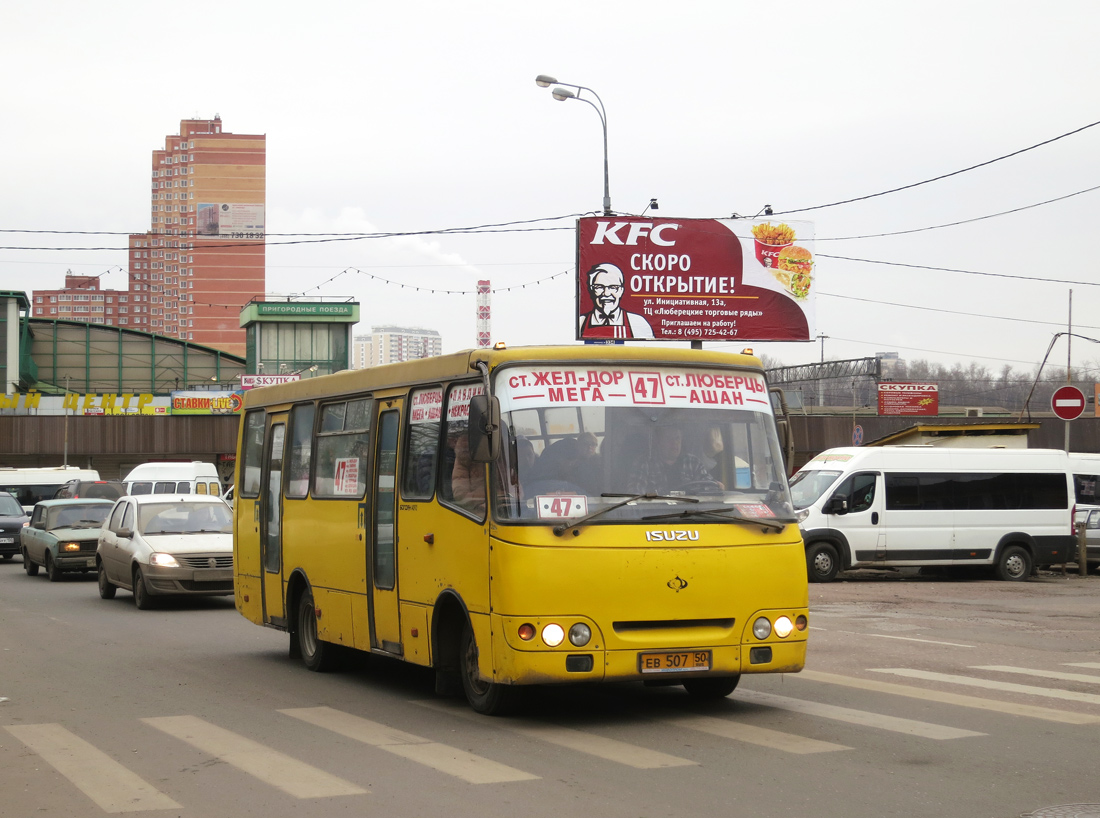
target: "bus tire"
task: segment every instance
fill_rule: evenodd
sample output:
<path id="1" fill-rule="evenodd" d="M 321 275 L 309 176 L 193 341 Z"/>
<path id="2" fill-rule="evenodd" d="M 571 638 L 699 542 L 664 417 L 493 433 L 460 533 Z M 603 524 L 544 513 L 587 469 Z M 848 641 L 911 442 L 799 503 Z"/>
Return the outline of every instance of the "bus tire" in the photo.
<path id="1" fill-rule="evenodd" d="M 297 651 L 303 665 L 308 669 L 315 672 L 326 672 L 332 670 L 336 665 L 337 646 L 320 639 L 318 635 L 314 602 L 311 590 L 307 587 L 302 592 L 299 598 L 296 614 L 296 623 Z"/>
<path id="2" fill-rule="evenodd" d="M 468 619 L 463 628 L 460 640 L 460 672 L 464 693 L 471 708 L 476 712 L 483 715 L 501 715 L 507 713 L 514 704 L 516 692 L 512 687 L 482 680 L 478 670 L 478 659 L 479 653 L 472 627 Z"/>
<path id="3" fill-rule="evenodd" d="M 714 701 L 728 697 L 736 688 L 740 679 L 740 675 L 726 677 L 691 679 L 683 682 L 683 686 L 693 700 L 702 702 L 709 701 Z"/>
<path id="4" fill-rule="evenodd" d="M 1026 549 L 1019 545 L 1008 545 L 1002 550 L 995 567 L 995 574 L 998 579 L 1004 581 L 1024 581 L 1031 575 L 1032 561 L 1030 555 Z"/>
<path id="5" fill-rule="evenodd" d="M 838 551 L 832 543 L 821 541 L 808 546 L 806 550 L 806 555 L 808 578 L 811 582 L 832 582 L 840 571 L 840 560 Z"/>

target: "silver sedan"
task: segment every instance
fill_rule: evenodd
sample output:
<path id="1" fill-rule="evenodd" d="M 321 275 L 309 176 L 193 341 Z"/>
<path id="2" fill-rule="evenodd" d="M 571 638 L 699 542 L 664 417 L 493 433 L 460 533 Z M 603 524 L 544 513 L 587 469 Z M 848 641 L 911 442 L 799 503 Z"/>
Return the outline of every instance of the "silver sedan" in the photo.
<path id="1" fill-rule="evenodd" d="M 132 591 L 136 606 L 141 609 L 152 607 L 155 597 L 167 595 L 228 595 L 233 593 L 232 511 L 217 495 L 161 495 L 124 496 L 117 501 L 100 534 L 96 554 L 100 597 L 111 600 L 119 587 Z"/>

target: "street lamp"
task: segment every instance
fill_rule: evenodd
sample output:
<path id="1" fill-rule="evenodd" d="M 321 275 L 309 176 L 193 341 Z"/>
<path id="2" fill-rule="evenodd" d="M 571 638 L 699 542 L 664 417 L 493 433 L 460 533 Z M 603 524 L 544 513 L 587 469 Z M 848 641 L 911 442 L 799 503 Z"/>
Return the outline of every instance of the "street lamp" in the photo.
<path id="1" fill-rule="evenodd" d="M 609 188 L 607 135 L 607 121 L 606 112 L 601 99 L 596 92 L 587 87 L 568 83 L 561 83 L 554 78 L 540 73 L 535 79 L 536 85 L 543 88 L 553 86 L 552 95 L 556 101 L 565 101 L 571 99 L 584 102 L 595 109 L 600 118 L 603 132 L 604 166 L 604 180 L 603 211 L 605 216 L 612 215 Z M 580 95 L 582 91 L 587 91 L 595 98 L 595 102 Z M 577 89 L 575 94 L 570 88 Z"/>

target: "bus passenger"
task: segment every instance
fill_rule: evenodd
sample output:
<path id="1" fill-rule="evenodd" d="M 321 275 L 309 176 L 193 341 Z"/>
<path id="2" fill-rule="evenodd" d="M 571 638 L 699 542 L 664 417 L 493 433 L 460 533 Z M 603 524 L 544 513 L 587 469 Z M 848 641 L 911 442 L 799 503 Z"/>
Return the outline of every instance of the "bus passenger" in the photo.
<path id="1" fill-rule="evenodd" d="M 452 497 L 455 504 L 478 515 L 484 515 L 486 508 L 485 464 L 473 462 L 469 450 L 468 436 L 464 427 L 459 433 L 451 427 L 447 446 L 453 446 L 454 458 L 450 482 Z"/>

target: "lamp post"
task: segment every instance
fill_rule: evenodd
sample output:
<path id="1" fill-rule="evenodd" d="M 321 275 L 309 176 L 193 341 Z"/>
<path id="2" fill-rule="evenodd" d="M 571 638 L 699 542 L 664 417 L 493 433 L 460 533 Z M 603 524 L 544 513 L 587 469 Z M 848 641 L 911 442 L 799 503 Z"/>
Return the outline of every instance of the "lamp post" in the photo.
<path id="1" fill-rule="evenodd" d="M 571 99 L 585 102 L 595 109 L 600 118 L 603 133 L 604 171 L 603 212 L 606 217 L 612 214 L 609 187 L 607 132 L 607 121 L 606 112 L 601 99 L 596 92 L 587 87 L 568 83 L 562 83 L 550 76 L 541 74 L 536 77 L 536 85 L 543 88 L 554 85 L 552 92 L 554 99 L 560 101 Z M 587 91 L 595 98 L 595 102 L 581 96 L 582 91 Z M 577 89 L 575 94 L 570 88 Z"/>

